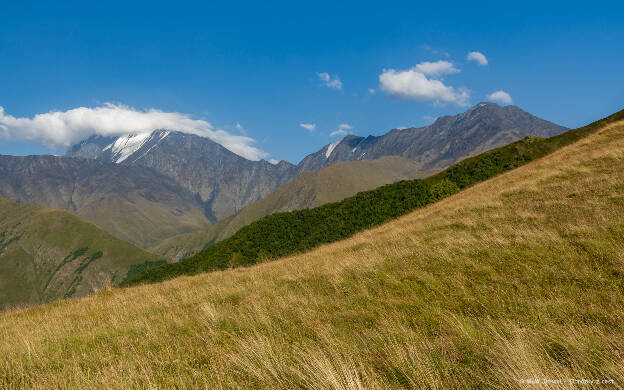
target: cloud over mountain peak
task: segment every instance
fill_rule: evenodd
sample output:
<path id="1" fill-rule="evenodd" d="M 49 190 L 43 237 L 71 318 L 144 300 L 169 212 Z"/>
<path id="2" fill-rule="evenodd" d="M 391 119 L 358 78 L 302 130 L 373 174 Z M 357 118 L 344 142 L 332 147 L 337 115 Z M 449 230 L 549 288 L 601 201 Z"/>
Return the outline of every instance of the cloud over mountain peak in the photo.
<path id="1" fill-rule="evenodd" d="M 12 141 L 22 141 L 40 144 L 50 148 L 62 148 L 67 147 L 94 134 L 105 136 L 117 136 L 135 133 L 144 133 L 159 129 L 175 130 L 208 138 L 220 144 L 231 151 L 250 160 L 258 160 L 269 155 L 254 146 L 255 140 L 249 137 L 231 134 L 221 129 L 216 128 L 209 122 L 192 118 L 187 114 L 150 109 L 145 111 L 137 110 L 126 105 L 107 103 L 101 106 L 92 108 L 80 107 L 64 111 L 53 111 L 36 115 L 32 118 L 19 118 L 6 114 L 4 108 L 0 106 L 0 137 Z"/>

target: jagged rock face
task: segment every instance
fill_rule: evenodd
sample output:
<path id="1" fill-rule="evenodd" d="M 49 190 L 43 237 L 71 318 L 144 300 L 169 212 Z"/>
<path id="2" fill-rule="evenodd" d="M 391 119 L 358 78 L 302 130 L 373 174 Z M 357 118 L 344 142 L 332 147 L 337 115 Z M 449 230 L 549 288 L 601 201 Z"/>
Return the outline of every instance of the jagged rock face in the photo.
<path id="1" fill-rule="evenodd" d="M 245 206 L 271 193 L 274 189 L 295 177 L 297 173 L 295 166 L 284 161 L 274 165 L 265 161 L 250 161 L 232 152 L 210 139 L 188 134 L 163 130 L 158 130 L 151 133 L 131 135 L 114 139 L 107 145 L 84 141 L 87 148 L 95 145 L 101 149 L 99 153 L 89 153 L 99 159 L 124 165 L 137 165 L 149 167 L 171 178 L 181 186 L 197 196 L 203 205 L 205 215 L 214 222 L 233 214 Z M 80 147 L 72 148 L 72 153 L 84 155 Z"/>
<path id="2" fill-rule="evenodd" d="M 69 148 L 65 155 L 68 157 L 78 157 L 90 159 L 95 159 L 99 158 L 102 153 L 102 149 L 116 140 L 116 137 L 105 137 L 97 135 L 94 135 Z"/>
<path id="3" fill-rule="evenodd" d="M 380 137 L 370 136 L 366 137 L 348 136 L 337 142 L 326 146 L 319 151 L 304 158 L 298 166 L 300 170 L 319 170 L 338 161 L 353 161 L 367 159 L 375 159 L 385 156 L 402 156 L 413 160 L 420 164 L 423 170 L 437 170 L 445 168 L 466 157 L 497 147 L 505 145 L 530 135 L 548 137 L 565 132 L 566 128 L 536 117 L 514 106 L 502 106 L 492 103 L 480 103 L 462 114 L 438 118 L 432 125 L 420 128 L 395 129 Z"/>
<path id="4" fill-rule="evenodd" d="M 30 156 L 24 157 L 0 156 L 0 196 L 23 202 L 40 204 L 49 207 L 69 211 L 97 225 L 117 237 L 143 247 L 147 247 L 170 236 L 189 232 L 208 225 L 209 221 L 203 215 L 202 206 L 192 194 L 167 177 L 151 169 L 145 167 L 107 163 L 103 161 L 78 158 L 47 156 Z"/>
<path id="5" fill-rule="evenodd" d="M 152 141 L 147 142 L 125 161 L 150 167 L 171 178 L 198 196 L 205 205 L 206 215 L 216 221 L 233 214 L 245 206 L 269 194 L 280 185 L 294 177 L 295 173 L 294 166 L 288 164 L 274 165 L 265 161 L 251 161 L 231 152 L 222 146 L 208 139 L 193 135 L 176 132 L 163 136 L 167 132 L 161 134 L 155 133 Z"/>

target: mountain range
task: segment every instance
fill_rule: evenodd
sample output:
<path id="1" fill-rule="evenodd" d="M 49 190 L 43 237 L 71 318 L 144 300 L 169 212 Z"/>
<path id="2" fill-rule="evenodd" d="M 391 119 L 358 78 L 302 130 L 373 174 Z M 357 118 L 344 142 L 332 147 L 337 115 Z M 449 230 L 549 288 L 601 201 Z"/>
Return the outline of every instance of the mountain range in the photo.
<path id="1" fill-rule="evenodd" d="M 298 174 L 295 166 L 284 161 L 274 165 L 264 160 L 258 161 L 250 161 L 230 151 L 221 145 L 207 138 L 175 131 L 157 130 L 151 133 L 134 134 L 115 138 L 94 136 L 69 149 L 65 156 L 74 157 L 82 157 L 121 165 L 147 167 L 168 177 L 196 196 L 203 208 L 205 216 L 211 221 L 215 222 L 231 215 L 245 206 L 267 195 L 280 185 L 294 178 Z"/>
<path id="2" fill-rule="evenodd" d="M 500 106 L 494 103 L 483 102 L 458 115 L 440 117 L 432 125 L 419 128 L 394 129 L 379 137 L 374 136 L 362 137 L 349 135 L 334 143 L 327 145 L 318 151 L 305 157 L 298 165 L 299 170 L 318 170 L 339 161 L 354 161 L 366 159 L 375 159 L 385 156 L 401 156 L 415 161 L 423 171 L 439 171 L 466 157 L 516 141 L 530 135 L 544 137 L 554 136 L 567 130 L 566 128 L 536 117 L 515 106 Z"/>
<path id="3" fill-rule="evenodd" d="M 10 199 L 68 211 L 95 224 L 116 237 L 142 247 L 169 254 L 174 237 L 195 232 L 210 232 L 190 248 L 180 248 L 173 257 L 178 259 L 181 253 L 191 253 L 202 246 L 226 237 L 245 224 L 270 213 L 307 208 L 338 200 L 364 190 L 404 178 L 429 175 L 445 168 L 462 159 L 530 135 L 549 136 L 563 132 L 565 128 L 538 118 L 514 106 L 502 106 L 492 103 L 481 103 L 460 114 L 438 118 L 432 125 L 419 128 L 394 129 L 382 136 L 357 137 L 349 135 L 307 156 L 297 165 L 283 161 L 273 164 L 263 160 L 251 161 L 232 152 L 211 139 L 175 131 L 159 130 L 116 137 L 93 136 L 69 148 L 65 156 L 0 156 L 0 196 Z M 379 159 L 385 157 L 397 157 L 392 164 L 386 162 L 355 165 L 343 165 L 317 175 L 309 172 L 319 171 L 336 163 Z"/>
<path id="4" fill-rule="evenodd" d="M 340 200 L 357 193 L 408 178 L 424 177 L 437 172 L 468 156 L 510 143 L 529 135 L 548 137 L 563 133 L 566 128 L 538 118 L 514 106 L 502 106 L 492 103 L 480 103 L 462 114 L 441 117 L 430 126 L 419 128 L 395 129 L 380 137 L 358 137 L 349 135 L 304 158 L 298 165 L 299 175 L 292 181 L 279 187 L 267 197 L 244 208 L 234 215 L 201 230 L 165 240 L 149 250 L 175 260 L 192 255 L 209 245 L 229 237 L 242 227 L 264 216 L 279 212 L 305 209 Z"/>

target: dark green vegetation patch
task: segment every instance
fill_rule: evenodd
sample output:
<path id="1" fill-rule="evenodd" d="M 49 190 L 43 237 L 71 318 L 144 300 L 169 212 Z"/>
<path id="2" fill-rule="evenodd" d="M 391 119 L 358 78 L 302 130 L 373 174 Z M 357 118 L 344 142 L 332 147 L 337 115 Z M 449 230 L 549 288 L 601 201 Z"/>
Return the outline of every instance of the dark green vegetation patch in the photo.
<path id="1" fill-rule="evenodd" d="M 124 279 L 124 280 L 128 280 L 136 275 L 140 274 L 151 268 L 167 264 L 167 262 L 163 260 L 159 260 L 157 261 L 146 261 L 142 263 L 137 264 L 133 264 L 128 271 Z"/>
<path id="2" fill-rule="evenodd" d="M 342 240 L 357 232 L 376 226 L 430 204 L 473 185 L 547 155 L 588 135 L 608 124 L 624 118 L 624 110 L 586 126 L 549 138 L 530 137 L 462 161 L 434 176 L 424 179 L 403 181 L 360 193 L 339 202 L 327 204 L 316 208 L 269 215 L 244 227 L 231 237 L 205 249 L 193 256 L 177 263 L 151 267 L 147 265 L 145 271 L 129 277 L 122 285 L 131 285 L 148 282 L 157 282 L 182 275 L 189 275 L 240 266 L 245 266 L 305 251 L 323 244 Z"/>

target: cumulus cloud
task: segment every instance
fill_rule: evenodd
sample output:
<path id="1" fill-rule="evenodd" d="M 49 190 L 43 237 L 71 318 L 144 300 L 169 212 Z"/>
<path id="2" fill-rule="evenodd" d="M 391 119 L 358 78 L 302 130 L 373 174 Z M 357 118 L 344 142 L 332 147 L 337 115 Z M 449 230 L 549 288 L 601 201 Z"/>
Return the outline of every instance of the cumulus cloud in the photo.
<path id="1" fill-rule="evenodd" d="M 322 72 L 318 74 L 319 79 L 326 87 L 337 89 L 342 91 L 343 85 L 340 79 L 337 75 L 331 76 L 326 72 Z"/>
<path id="2" fill-rule="evenodd" d="M 330 137 L 339 136 L 343 136 L 351 133 L 351 130 L 354 128 L 350 125 L 345 123 L 339 125 L 338 129 L 330 133 Z"/>
<path id="3" fill-rule="evenodd" d="M 272 159 L 268 160 L 268 162 L 274 165 L 276 165 L 280 162 L 279 161 L 275 159 Z"/>
<path id="4" fill-rule="evenodd" d="M 446 74 L 451 74 L 460 73 L 459 69 L 455 68 L 452 62 L 440 60 L 442 61 L 430 62 L 422 62 L 416 65 L 414 69 L 426 75 L 433 76 L 438 76 Z"/>
<path id="5" fill-rule="evenodd" d="M 488 61 L 484 54 L 480 52 L 476 51 L 473 51 L 467 54 L 467 60 L 477 62 L 480 66 L 484 66 L 488 65 Z"/>
<path id="6" fill-rule="evenodd" d="M 299 126 L 311 132 L 313 132 L 316 128 L 316 124 L 313 123 L 309 124 L 304 123 L 300 123 Z"/>
<path id="7" fill-rule="evenodd" d="M 468 105 L 468 101 L 469 93 L 463 89 L 456 89 L 450 86 L 445 85 L 442 81 L 426 75 L 423 70 L 430 72 L 434 71 L 438 72 L 442 69 L 446 69 L 447 73 L 451 69 L 446 65 L 429 65 L 435 63 L 420 63 L 413 68 L 408 70 L 404 70 L 384 69 L 382 73 L 379 77 L 380 89 L 392 96 L 404 99 L 413 99 L 423 101 L 433 101 L 454 103 L 463 106 Z M 438 61 L 438 63 L 443 62 L 447 61 Z"/>
<path id="8" fill-rule="evenodd" d="M 500 90 L 487 95 L 488 100 L 500 102 L 506 104 L 510 104 L 514 103 L 510 95 L 506 92 L 502 90 Z"/>
<path id="9" fill-rule="evenodd" d="M 67 147 L 95 134 L 105 136 L 117 136 L 129 134 L 150 132 L 157 129 L 175 130 L 208 138 L 220 144 L 231 151 L 250 160 L 258 160 L 267 156 L 267 153 L 253 146 L 255 140 L 246 136 L 233 135 L 221 129 L 214 128 L 212 124 L 206 121 L 193 119 L 187 114 L 172 112 L 165 112 L 154 109 L 143 111 L 137 110 L 124 105 L 107 103 L 102 106 L 91 108 L 81 107 L 65 111 L 54 111 L 36 115 L 32 118 L 19 118 L 6 114 L 3 107 L 0 107 L 0 137 L 9 140 L 37 143 L 53 149 Z"/>

